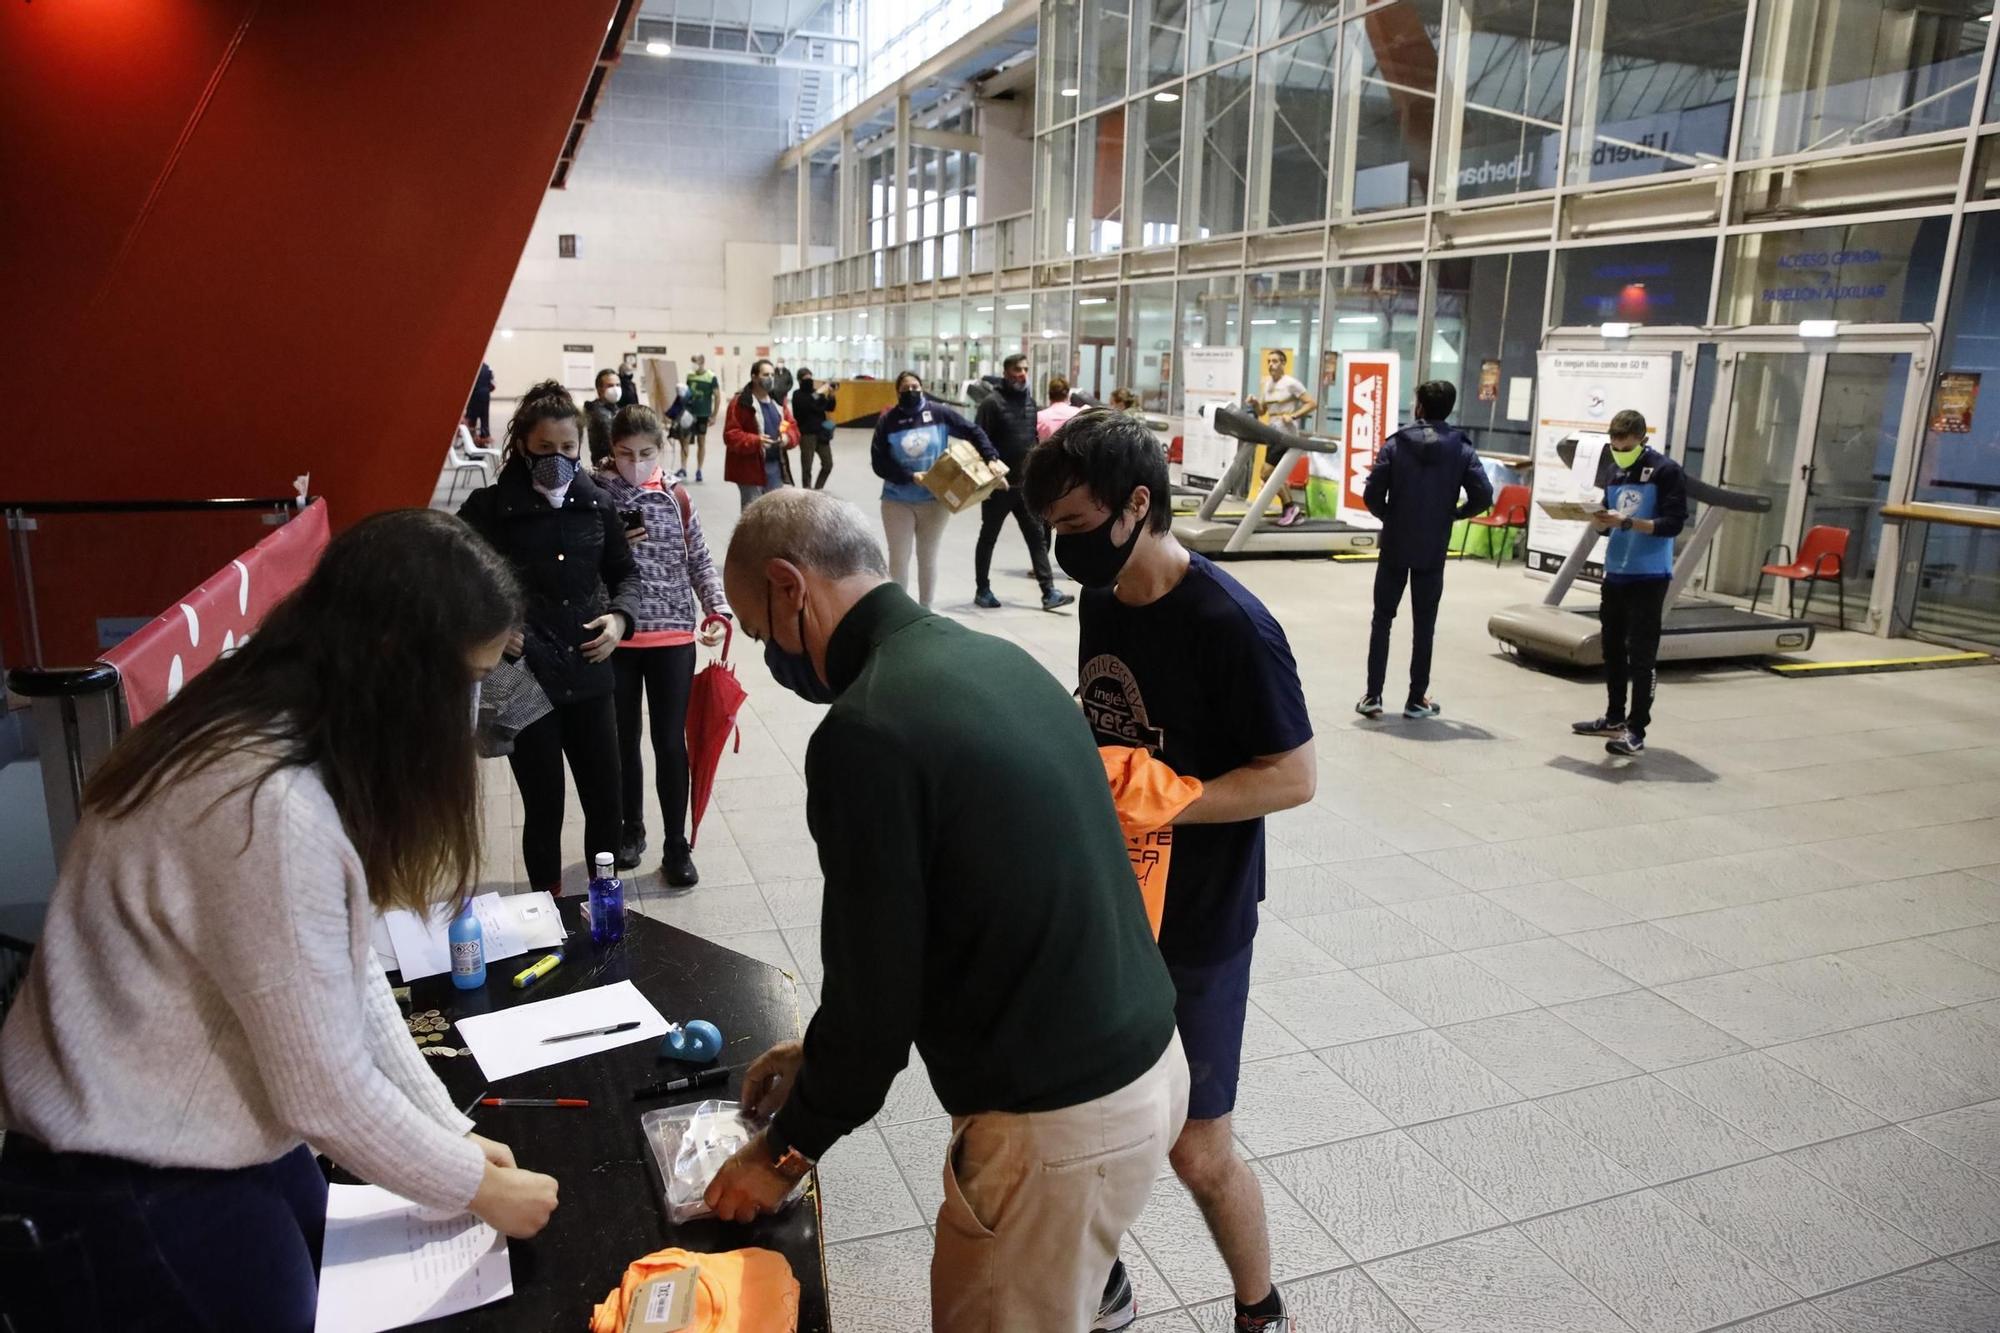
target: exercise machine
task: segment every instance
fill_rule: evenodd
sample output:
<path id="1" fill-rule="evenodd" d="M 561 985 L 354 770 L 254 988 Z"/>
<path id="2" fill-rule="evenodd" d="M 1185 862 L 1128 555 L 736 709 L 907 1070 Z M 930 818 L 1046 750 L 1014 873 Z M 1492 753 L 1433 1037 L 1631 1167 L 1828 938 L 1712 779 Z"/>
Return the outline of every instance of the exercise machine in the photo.
<path id="1" fill-rule="evenodd" d="M 1815 639 L 1815 627 L 1807 621 L 1765 614 L 1683 592 L 1719 529 L 1734 514 L 1763 514 L 1771 509 L 1770 497 L 1725 489 L 1689 476 L 1684 479 L 1689 500 L 1702 509 L 1697 524 L 1675 559 L 1667 596 L 1658 655 L 1659 661 L 1751 658 L 1809 649 Z M 1532 659 L 1581 667 L 1602 666 L 1604 657 L 1598 605 L 1563 607 L 1561 601 L 1584 568 L 1601 534 L 1589 528 L 1569 553 L 1541 603 L 1515 605 L 1489 618 L 1488 630 L 1507 649 Z M 1557 451 L 1567 465 L 1574 458 L 1575 440 L 1563 440 Z"/>
<path id="2" fill-rule="evenodd" d="M 1176 515 L 1173 524 L 1174 535 L 1190 549 L 1212 556 L 1299 556 L 1374 548 L 1379 532 L 1333 519 L 1302 517 L 1289 526 L 1279 526 L 1266 511 L 1298 462 L 1310 454 L 1338 454 L 1343 446 L 1340 437 L 1286 432 L 1230 405 L 1206 409 L 1218 433 L 1239 440 L 1235 457 L 1192 515 Z M 1223 507 L 1233 491 L 1247 488 L 1256 450 L 1261 445 L 1276 459 L 1263 483 L 1238 517 L 1224 517 Z"/>

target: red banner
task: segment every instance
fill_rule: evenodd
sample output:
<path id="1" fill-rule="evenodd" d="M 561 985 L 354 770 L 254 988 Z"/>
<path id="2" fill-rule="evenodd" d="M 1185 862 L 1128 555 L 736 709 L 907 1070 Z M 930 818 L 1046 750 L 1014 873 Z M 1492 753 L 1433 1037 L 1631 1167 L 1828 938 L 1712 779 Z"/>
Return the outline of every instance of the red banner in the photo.
<path id="1" fill-rule="evenodd" d="M 1397 352 L 1348 352 L 1341 355 L 1344 411 L 1343 432 L 1343 461 L 1344 473 L 1339 516 L 1342 522 L 1358 527 L 1379 528 L 1380 524 L 1366 509 L 1362 492 L 1378 449 L 1396 428 L 1400 362 Z"/>
<path id="2" fill-rule="evenodd" d="M 175 696 L 186 681 L 246 640 L 268 611 L 306 579 L 328 541 L 329 529 L 325 501 L 316 501 L 109 652 L 101 659 L 117 668 L 122 683 L 129 725 L 139 724 Z"/>

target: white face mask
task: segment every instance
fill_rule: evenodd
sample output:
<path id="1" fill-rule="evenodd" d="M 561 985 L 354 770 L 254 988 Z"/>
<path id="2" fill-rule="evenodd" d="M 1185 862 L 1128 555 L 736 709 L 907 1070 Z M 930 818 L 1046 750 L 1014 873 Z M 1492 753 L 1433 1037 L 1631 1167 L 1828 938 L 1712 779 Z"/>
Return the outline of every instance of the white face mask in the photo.
<path id="1" fill-rule="evenodd" d="M 622 397 L 622 385 L 614 384 L 606 389 L 602 395 L 605 401 L 614 403 L 620 401 Z"/>
<path id="2" fill-rule="evenodd" d="M 615 459 L 616 470 L 623 479 L 635 487 L 643 487 L 652 481 L 659 472 L 660 462 L 657 456 L 643 461 L 637 461 L 620 457 Z"/>

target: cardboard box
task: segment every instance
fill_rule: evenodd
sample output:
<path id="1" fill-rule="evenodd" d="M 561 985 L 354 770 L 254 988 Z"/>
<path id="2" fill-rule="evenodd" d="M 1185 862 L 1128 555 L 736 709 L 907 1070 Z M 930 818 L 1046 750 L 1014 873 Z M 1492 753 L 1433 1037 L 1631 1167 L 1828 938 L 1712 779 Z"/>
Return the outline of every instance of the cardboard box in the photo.
<path id="1" fill-rule="evenodd" d="M 954 514 L 980 503 L 994 491 L 999 481 L 1007 475 L 1006 465 L 998 462 L 989 463 L 981 457 L 973 446 L 963 440 L 952 440 L 946 450 L 923 477 L 924 486 Z"/>

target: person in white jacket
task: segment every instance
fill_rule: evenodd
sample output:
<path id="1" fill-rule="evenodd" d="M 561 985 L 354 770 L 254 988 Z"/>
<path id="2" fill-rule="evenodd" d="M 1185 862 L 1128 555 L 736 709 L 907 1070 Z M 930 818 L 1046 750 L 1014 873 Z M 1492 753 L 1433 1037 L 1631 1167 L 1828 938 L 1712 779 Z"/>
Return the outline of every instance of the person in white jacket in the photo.
<path id="1" fill-rule="evenodd" d="M 373 916 L 388 907 L 428 911 L 468 895 L 481 848 L 474 730 L 479 680 L 498 663 L 520 616 L 520 592 L 508 565 L 459 519 L 437 511 L 399 510 L 364 519 L 330 544 L 314 571 L 235 652 L 197 675 L 169 704 L 122 739 L 89 782 L 38 947 L 0 1036 L 0 1213 L 29 1217 L 46 1253 L 100 1275 L 79 1287 L 54 1274 L 63 1328 L 189 1327 L 311 1331 L 327 1190 L 314 1148 L 369 1181 L 431 1208 L 470 1211 L 515 1238 L 538 1233 L 558 1202 L 554 1179 L 519 1167 L 507 1146 L 474 1135 L 413 1042 L 370 945 Z"/>

